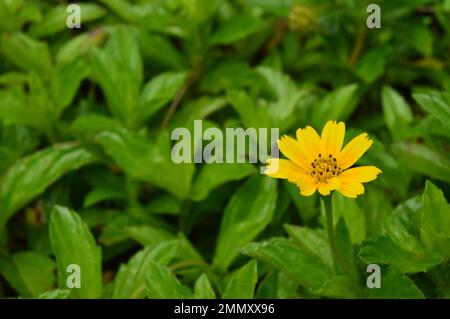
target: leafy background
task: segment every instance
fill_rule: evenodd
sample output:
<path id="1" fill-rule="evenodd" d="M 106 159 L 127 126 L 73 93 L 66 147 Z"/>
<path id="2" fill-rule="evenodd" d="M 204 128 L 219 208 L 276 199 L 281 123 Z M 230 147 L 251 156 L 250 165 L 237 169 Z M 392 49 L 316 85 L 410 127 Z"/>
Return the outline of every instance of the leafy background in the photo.
<path id="1" fill-rule="evenodd" d="M 450 298 L 450 209 L 445 197 L 449 193 L 450 171 L 449 147 L 450 101 L 450 1 L 402 0 L 376 2 L 382 7 L 382 29 L 366 28 L 367 6 L 371 1 L 349 0 L 332 1 L 254 0 L 115 0 L 81 2 L 82 29 L 66 29 L 67 1 L 31 0 L 0 0 L 0 297 L 49 298 L 385 298 Z M 349 138 L 361 131 L 368 131 L 375 142 L 360 164 L 377 165 L 384 173 L 366 188 L 366 194 L 354 201 L 333 194 L 334 219 L 338 248 L 345 261 L 345 269 L 334 268 L 324 228 L 324 214 L 317 197 L 301 198 L 295 186 L 260 175 L 257 164 L 174 164 L 170 158 L 170 131 L 178 126 L 191 128 L 194 119 L 202 119 L 205 127 L 279 127 L 282 134 L 294 134 L 297 128 L 310 124 L 319 129 L 329 119 L 346 120 Z M 382 289 L 366 289 L 366 266 L 372 262 L 382 265 Z M 73 263 L 81 266 L 81 289 L 66 290 L 66 266 Z"/>

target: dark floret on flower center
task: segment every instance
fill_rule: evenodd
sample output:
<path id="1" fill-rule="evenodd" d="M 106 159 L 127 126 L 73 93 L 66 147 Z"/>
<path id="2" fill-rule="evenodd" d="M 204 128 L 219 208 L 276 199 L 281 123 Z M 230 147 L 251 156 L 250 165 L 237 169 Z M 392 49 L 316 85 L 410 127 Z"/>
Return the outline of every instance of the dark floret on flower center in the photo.
<path id="1" fill-rule="evenodd" d="M 325 182 L 329 179 L 339 175 L 342 171 L 340 167 L 339 167 L 337 163 L 337 159 L 330 154 L 325 158 L 319 153 L 317 158 L 311 163 L 310 174 L 313 178 L 315 178 L 317 182 Z"/>

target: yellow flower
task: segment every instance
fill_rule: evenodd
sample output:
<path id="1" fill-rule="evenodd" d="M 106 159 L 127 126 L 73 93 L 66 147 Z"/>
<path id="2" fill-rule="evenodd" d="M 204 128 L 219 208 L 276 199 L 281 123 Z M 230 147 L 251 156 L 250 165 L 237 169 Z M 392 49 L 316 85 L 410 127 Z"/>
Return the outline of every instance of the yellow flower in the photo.
<path id="1" fill-rule="evenodd" d="M 317 189 L 321 195 L 329 195 L 331 191 L 336 190 L 346 197 L 355 198 L 359 195 L 364 194 L 364 187 L 362 183 L 369 182 L 376 179 L 381 170 L 374 166 L 365 166 L 350 168 L 370 147 L 373 143 L 366 133 L 361 134 L 349 142 L 346 146 L 342 149 L 345 133 L 345 126 L 344 122 L 328 121 L 322 131 L 321 137 L 310 125 L 303 129 L 297 129 L 297 140 L 285 135 L 278 142 L 279 149 L 288 159 L 273 158 L 268 160 L 268 164 L 265 174 L 271 177 L 285 179 L 299 187 L 301 195 L 306 196 L 313 195 Z"/>

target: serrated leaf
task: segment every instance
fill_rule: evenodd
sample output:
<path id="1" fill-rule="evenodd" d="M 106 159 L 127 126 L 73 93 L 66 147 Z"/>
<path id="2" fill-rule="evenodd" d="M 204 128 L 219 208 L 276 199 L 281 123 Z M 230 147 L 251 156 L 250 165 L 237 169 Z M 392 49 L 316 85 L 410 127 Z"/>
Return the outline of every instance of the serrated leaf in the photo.
<path id="1" fill-rule="evenodd" d="M 429 181 L 427 181 L 423 195 L 423 202 L 420 235 L 422 241 L 429 251 L 439 253 L 445 261 L 450 259 L 450 206 L 446 200 L 442 191 Z"/>
<path id="2" fill-rule="evenodd" d="M 277 268 L 287 274 L 295 282 L 307 288 L 317 288 L 322 287 L 324 283 L 332 278 L 333 271 L 326 266 L 320 258 L 306 250 L 302 249 L 285 239 L 279 238 L 273 238 L 269 240 L 261 243 L 252 243 L 247 245 L 242 249 L 242 253 L 269 264 L 270 265 Z"/>
<path id="3" fill-rule="evenodd" d="M 393 266 L 400 270 L 403 273 L 415 273 L 425 271 L 442 262 L 442 259 L 435 256 L 431 257 L 420 255 L 410 252 L 404 250 L 397 245 L 386 235 L 380 235 L 368 239 L 363 242 L 358 255 L 362 260 L 368 264 L 374 263 L 379 264 L 388 264 Z"/>
<path id="4" fill-rule="evenodd" d="M 311 229 L 307 227 L 302 227 L 290 225 L 286 225 L 285 228 L 290 237 L 294 243 L 307 250 L 321 259 L 323 263 L 333 270 L 333 261 L 326 231 L 322 229 Z"/>
<path id="5" fill-rule="evenodd" d="M 381 276 L 381 288 L 371 288 L 373 289 L 366 288 L 366 291 L 368 298 L 375 299 L 421 299 L 426 298 L 421 291 L 408 276 L 400 273 L 391 267 L 382 267 L 380 276 Z"/>

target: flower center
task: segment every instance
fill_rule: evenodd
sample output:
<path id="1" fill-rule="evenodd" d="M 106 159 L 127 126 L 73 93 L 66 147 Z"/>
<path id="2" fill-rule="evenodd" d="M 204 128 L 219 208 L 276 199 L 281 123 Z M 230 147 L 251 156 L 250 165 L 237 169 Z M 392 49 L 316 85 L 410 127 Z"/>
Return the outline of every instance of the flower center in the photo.
<path id="1" fill-rule="evenodd" d="M 310 174 L 312 177 L 316 179 L 316 182 L 324 182 L 333 177 L 337 176 L 341 173 L 341 169 L 337 163 L 337 159 L 332 156 L 331 154 L 326 158 L 319 153 L 318 157 L 311 163 Z"/>

